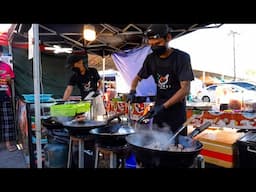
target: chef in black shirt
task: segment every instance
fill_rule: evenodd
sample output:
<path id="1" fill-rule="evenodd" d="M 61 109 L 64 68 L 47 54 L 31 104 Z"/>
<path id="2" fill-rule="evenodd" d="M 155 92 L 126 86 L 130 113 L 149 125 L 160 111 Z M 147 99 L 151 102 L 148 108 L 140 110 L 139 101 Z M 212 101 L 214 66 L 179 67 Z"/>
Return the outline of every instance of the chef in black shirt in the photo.
<path id="1" fill-rule="evenodd" d="M 154 107 L 150 111 L 151 117 L 154 117 L 153 122 L 158 127 L 166 127 L 166 125 L 174 132 L 181 127 L 186 120 L 186 97 L 190 91 L 190 83 L 194 78 L 194 77 L 189 54 L 176 48 L 169 47 L 169 43 L 172 38 L 168 24 L 151 24 L 145 32 L 148 44 L 151 46 L 152 52 L 146 58 L 142 67 L 131 83 L 131 88 L 128 97 L 128 102 L 133 102 L 136 94 L 136 88 L 138 84 L 142 79 L 146 79 L 152 75 L 157 87 L 156 99 Z M 179 134 L 183 135 L 187 135 L 187 129 L 185 129 Z"/>
<path id="2" fill-rule="evenodd" d="M 68 63 L 67 67 L 72 69 L 73 73 L 69 80 L 63 96 L 63 100 L 68 100 L 73 91 L 74 86 L 76 86 L 79 88 L 82 100 L 84 100 L 89 93 L 95 93 L 91 96 L 94 97 L 94 118 L 96 118 L 98 114 L 99 115 L 105 115 L 106 112 L 104 106 L 103 102 L 102 95 L 100 94 L 102 86 L 102 80 L 96 68 L 90 67 L 88 67 L 88 56 L 86 55 L 72 55 L 68 57 L 67 62 Z"/>

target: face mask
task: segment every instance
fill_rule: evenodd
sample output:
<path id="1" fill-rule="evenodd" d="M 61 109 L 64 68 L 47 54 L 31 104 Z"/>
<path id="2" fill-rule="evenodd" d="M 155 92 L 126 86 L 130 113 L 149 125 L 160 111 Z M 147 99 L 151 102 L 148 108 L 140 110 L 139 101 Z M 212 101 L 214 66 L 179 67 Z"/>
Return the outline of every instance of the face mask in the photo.
<path id="1" fill-rule="evenodd" d="M 167 50 L 166 46 L 152 46 L 151 48 L 154 53 L 158 55 L 163 55 L 161 54 L 165 53 L 166 49 Z"/>
<path id="2" fill-rule="evenodd" d="M 80 73 L 80 69 L 75 67 L 72 67 L 72 71 L 76 73 Z"/>

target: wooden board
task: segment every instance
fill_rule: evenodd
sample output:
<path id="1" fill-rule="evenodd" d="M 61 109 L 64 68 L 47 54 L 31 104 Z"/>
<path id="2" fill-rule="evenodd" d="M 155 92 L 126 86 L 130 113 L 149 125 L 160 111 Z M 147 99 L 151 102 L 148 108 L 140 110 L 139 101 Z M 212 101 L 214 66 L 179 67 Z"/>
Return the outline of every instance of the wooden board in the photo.
<path id="1" fill-rule="evenodd" d="M 225 128 L 219 128 L 211 127 L 201 133 L 197 136 L 194 138 L 202 141 L 209 142 L 217 144 L 224 146 L 232 146 L 240 137 L 244 135 L 245 134 L 241 132 L 237 132 L 237 129 Z"/>
<path id="2" fill-rule="evenodd" d="M 208 163 L 214 164 L 221 167 L 230 168 L 235 166 L 236 156 L 236 141 L 244 135 L 244 133 L 238 132 L 234 129 L 228 128 L 222 128 L 210 127 L 204 131 L 194 138 L 198 140 L 203 144 L 203 148 L 200 154 L 204 156 L 205 161 Z M 194 129 L 190 127 L 188 130 L 189 132 Z"/>

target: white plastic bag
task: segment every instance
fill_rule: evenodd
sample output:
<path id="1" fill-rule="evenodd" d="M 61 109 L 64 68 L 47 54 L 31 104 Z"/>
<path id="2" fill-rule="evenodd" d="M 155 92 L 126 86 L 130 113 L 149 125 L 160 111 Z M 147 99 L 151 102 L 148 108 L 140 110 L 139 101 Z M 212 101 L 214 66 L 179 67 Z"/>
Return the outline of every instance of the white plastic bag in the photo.
<path id="1" fill-rule="evenodd" d="M 92 118 L 96 120 L 98 116 L 102 116 L 106 114 L 106 110 L 104 104 L 102 95 L 101 94 L 97 96 L 96 96 L 93 101 L 93 115 L 94 117 Z"/>

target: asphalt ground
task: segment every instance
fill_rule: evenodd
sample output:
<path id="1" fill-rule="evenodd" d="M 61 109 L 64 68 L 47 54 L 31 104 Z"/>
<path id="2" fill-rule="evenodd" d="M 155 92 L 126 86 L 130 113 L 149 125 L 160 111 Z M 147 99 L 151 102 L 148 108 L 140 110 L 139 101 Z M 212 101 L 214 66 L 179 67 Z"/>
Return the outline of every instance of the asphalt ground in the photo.
<path id="1" fill-rule="evenodd" d="M 15 151 L 10 152 L 6 149 L 5 144 L 6 143 L 0 143 L 0 168 L 29 168 L 29 166 L 26 162 L 26 160 L 23 152 L 22 149 L 17 148 L 17 150 Z"/>

